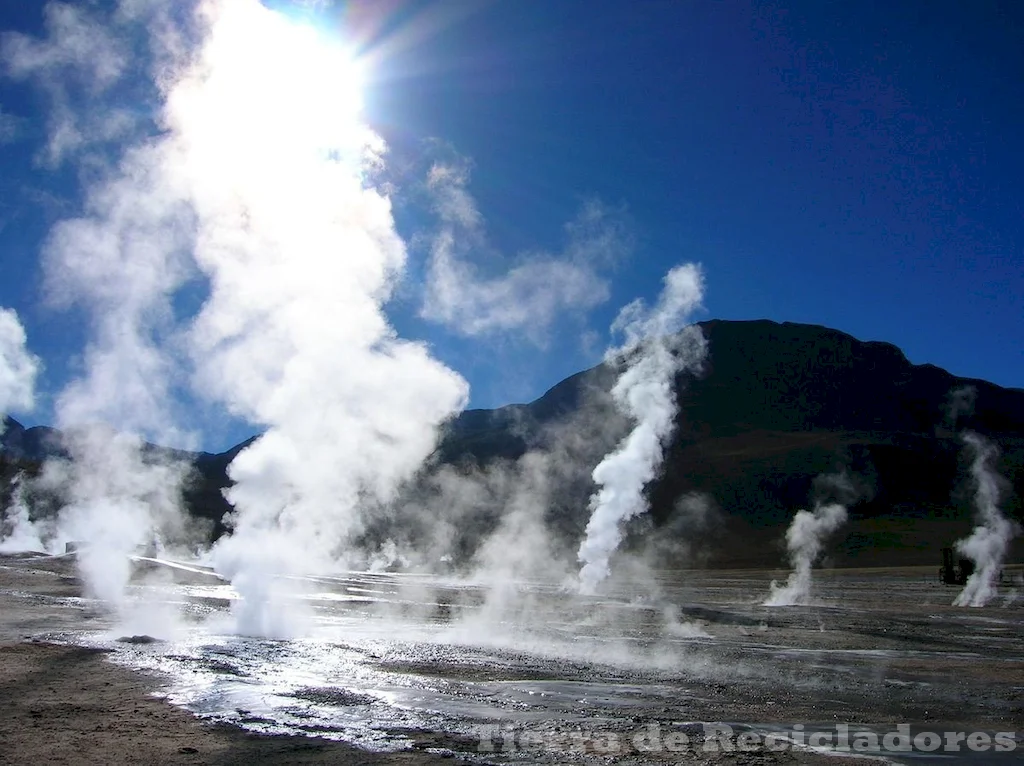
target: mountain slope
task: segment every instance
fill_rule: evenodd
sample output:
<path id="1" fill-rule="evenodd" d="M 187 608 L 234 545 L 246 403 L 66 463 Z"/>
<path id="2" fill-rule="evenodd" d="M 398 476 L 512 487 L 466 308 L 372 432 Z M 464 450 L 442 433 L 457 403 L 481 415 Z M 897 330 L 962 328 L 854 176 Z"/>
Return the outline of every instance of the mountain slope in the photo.
<path id="1" fill-rule="evenodd" d="M 722 512 L 719 526 L 691 536 L 691 545 L 709 546 L 711 560 L 732 565 L 775 565 L 784 560 L 778 545 L 765 545 L 766 535 L 776 541 L 796 509 L 809 506 L 814 496 L 817 476 L 846 468 L 858 485 L 859 499 L 851 508 L 852 523 L 836 554 L 845 563 L 920 564 L 936 561 L 939 548 L 968 533 L 972 525 L 970 469 L 958 433 L 970 427 L 993 441 L 1001 451 L 998 469 L 1008 480 L 1004 509 L 1018 519 L 1024 518 L 1024 391 L 954 376 L 932 365 L 914 365 L 892 344 L 860 341 L 847 334 L 819 326 L 761 320 L 738 322 L 715 320 L 702 324 L 709 346 L 709 359 L 699 376 L 679 376 L 680 413 L 661 476 L 649 488 L 653 525 L 673 530 L 680 498 L 693 491 L 708 493 Z M 529 446 L 544 447 L 544 426 L 581 407 L 589 390 L 608 391 L 616 371 L 601 365 L 562 381 L 534 403 L 516 408 L 513 429 L 506 410 L 469 412 L 453 424 L 440 449 L 445 459 L 486 463 L 499 457 L 515 458 Z M 975 391 L 973 412 L 950 419 L 950 392 L 968 386 Z M 566 528 L 580 533 L 587 519 L 584 497 Z M 641 523 L 635 536 L 654 531 Z"/>
<path id="2" fill-rule="evenodd" d="M 914 365 L 892 344 L 860 341 L 847 334 L 811 324 L 714 320 L 702 323 L 709 347 L 709 358 L 698 376 L 682 375 L 676 380 L 680 410 L 661 476 L 648 489 L 652 513 L 631 526 L 632 543 L 641 546 L 660 536 L 686 536 L 690 553 L 723 565 L 777 565 L 784 559 L 777 542 L 795 510 L 808 505 L 820 488 L 818 475 L 844 469 L 856 480 L 860 499 L 851 507 L 852 522 L 833 556 L 844 563 L 932 563 L 941 547 L 970 532 L 971 494 L 968 466 L 958 434 L 966 427 L 982 433 L 1002 450 L 998 468 L 1008 481 L 1004 507 L 1013 517 L 1024 518 L 1024 390 L 1003 388 L 984 381 L 958 378 L 932 365 Z M 554 452 L 563 448 L 568 434 L 583 444 L 572 453 L 579 464 L 551 513 L 553 525 L 570 543 L 578 540 L 586 521 L 590 470 L 629 425 L 612 408 L 608 394 L 618 372 L 609 365 L 600 365 L 563 380 L 532 403 L 462 413 L 448 425 L 431 464 L 456 466 L 463 474 L 491 466 L 510 464 L 530 450 Z M 226 466 L 249 441 L 218 455 L 202 453 L 191 458 L 196 471 L 183 496 L 193 514 L 213 521 L 218 534 L 228 507 L 221 490 L 229 485 Z M 61 452 L 58 433 L 46 428 L 25 429 L 10 419 L 0 442 L 6 461 L 34 462 Z M 697 530 L 685 527 L 680 499 L 694 491 L 709 495 L 718 511 L 714 523 Z M 949 392 L 968 386 L 975 391 L 973 410 L 954 421 L 949 414 Z M 477 537 L 497 522 L 493 513 L 479 523 L 466 525 Z M 466 537 L 459 548 L 471 552 L 476 540 Z M 665 564 L 688 563 L 669 557 Z"/>

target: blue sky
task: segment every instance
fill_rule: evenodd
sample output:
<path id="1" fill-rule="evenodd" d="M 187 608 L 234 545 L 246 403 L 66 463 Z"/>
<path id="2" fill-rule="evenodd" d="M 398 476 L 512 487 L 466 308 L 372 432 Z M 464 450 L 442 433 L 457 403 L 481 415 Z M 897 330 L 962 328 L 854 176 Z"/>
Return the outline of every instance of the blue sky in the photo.
<path id="1" fill-rule="evenodd" d="M 401 335 L 430 341 L 437 355 L 469 380 L 473 407 L 532 400 L 553 383 L 599 360 L 615 312 L 634 298 L 654 299 L 665 271 L 681 261 L 701 262 L 708 282 L 703 318 L 788 320 L 828 325 L 863 339 L 893 341 L 916 363 L 931 362 L 958 374 L 1024 387 L 1024 241 L 1022 208 L 1024 169 L 1024 12 L 1014 3 L 683 2 L 646 0 L 520 0 L 500 3 L 338 3 L 320 12 L 322 23 L 362 39 L 370 66 L 366 117 L 388 142 L 397 227 L 410 246 L 410 267 L 387 311 Z M 516 329 L 475 333 L 425 315 L 422 283 L 439 217 L 424 179 L 438 161 L 466 171 L 457 187 L 472 197 L 481 222 L 460 256 L 484 277 L 498 279 L 539 252 L 557 259 L 574 241 L 564 228 L 586 210 L 600 209 L 615 232 L 615 254 L 593 267 L 607 287 L 607 299 L 566 310 L 538 332 Z M 24 420 L 48 423 L 52 395 L 65 384 L 85 340 L 79 316 L 43 304 L 38 253 L 49 226 L 79 209 L 83 167 L 72 163 L 51 167 L 41 160 L 50 106 L 36 85 L 7 77 L 0 81 L 0 305 L 15 308 L 44 367 L 38 409 Z M 43 34 L 41 5 L 7 3 L 0 11 L 0 28 L 33 35 Z M 226 447 L 247 429 L 227 419 L 205 437 L 209 449 Z M 145 110 L 142 86 L 117 93 L 125 108 Z M 199 301 L 200 285 L 178 305 Z"/>

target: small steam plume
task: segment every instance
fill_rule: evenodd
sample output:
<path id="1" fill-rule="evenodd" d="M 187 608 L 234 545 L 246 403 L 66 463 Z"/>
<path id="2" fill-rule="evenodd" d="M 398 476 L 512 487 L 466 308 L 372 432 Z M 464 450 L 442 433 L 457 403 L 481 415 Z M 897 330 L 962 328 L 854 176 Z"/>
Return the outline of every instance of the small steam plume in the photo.
<path id="1" fill-rule="evenodd" d="M 842 504 L 817 505 L 812 512 L 801 510 L 797 512 L 786 534 L 786 539 L 789 558 L 794 570 L 783 586 L 772 581 L 770 594 L 764 604 L 768 606 L 782 606 L 808 604 L 812 583 L 812 567 L 822 553 L 826 539 L 846 522 L 848 512 Z"/>
<path id="2" fill-rule="evenodd" d="M 12 309 L 0 308 L 0 437 L 6 428 L 5 415 L 12 410 L 28 411 L 33 409 L 35 381 L 39 368 L 39 361 L 26 349 L 26 335 L 16 312 Z M 0 528 L 0 552 L 44 551 L 39 533 L 29 518 L 28 509 L 24 501 L 21 477 L 16 477 L 10 507 L 5 510 Z"/>
<path id="3" fill-rule="evenodd" d="M 1004 516 L 999 506 L 1004 490 L 1005 482 L 996 469 L 994 464 L 998 456 L 998 449 L 982 436 L 974 431 L 966 430 L 960 434 L 972 463 L 970 468 L 975 490 L 974 498 L 975 514 L 978 524 L 969 537 L 956 543 L 957 550 L 974 563 L 975 569 L 952 605 L 979 607 L 988 603 L 996 594 L 996 584 L 1011 541 L 1020 531 L 1019 525 Z M 977 394 L 976 387 L 968 385 L 952 390 L 947 397 L 946 419 L 954 428 L 962 417 L 973 415 Z"/>
<path id="4" fill-rule="evenodd" d="M 39 528 L 30 518 L 28 507 L 24 498 L 24 489 L 21 476 L 15 478 L 11 501 L 9 506 L 6 510 L 0 528 L 0 553 L 45 552 L 46 548 Z"/>
<path id="5" fill-rule="evenodd" d="M 591 595 L 608 575 L 610 558 L 623 538 L 623 523 L 647 510 L 643 489 L 654 478 L 663 458 L 663 449 L 672 432 L 677 406 L 674 390 L 675 379 L 680 372 L 697 369 L 706 356 L 706 342 L 699 328 L 693 325 L 680 329 L 687 319 L 701 304 L 703 293 L 703 277 L 699 266 L 688 264 L 670 269 L 664 280 L 664 288 L 656 305 L 650 310 L 639 300 L 622 309 L 612 328 L 625 334 L 626 344 L 609 352 L 608 359 L 625 356 L 629 362 L 611 392 L 617 406 L 636 422 L 634 428 L 594 470 L 593 479 L 601 488 L 590 500 L 591 516 L 579 551 L 581 592 Z"/>
<path id="6" fill-rule="evenodd" d="M 136 434 L 94 426 L 69 430 L 65 440 L 72 456 L 71 461 L 52 461 L 44 468 L 48 479 L 64 487 L 66 503 L 61 510 L 56 527 L 56 540 L 79 542 L 78 565 L 85 581 L 87 592 L 121 613 L 126 605 L 126 588 L 131 576 L 131 555 L 164 539 L 174 540 L 181 525 L 180 490 L 188 466 L 153 451 Z"/>
<path id="7" fill-rule="evenodd" d="M 472 579 L 486 586 L 486 596 L 481 615 L 482 620 L 504 619 L 527 624 L 540 609 L 531 596 L 520 588 L 528 581 L 552 584 L 564 582 L 571 572 L 564 551 L 560 550 L 558 535 L 547 525 L 547 517 L 556 496 L 556 481 L 565 479 L 571 468 L 561 463 L 560 451 L 566 445 L 551 445 L 550 450 L 538 450 L 525 455 L 504 474 L 508 484 L 504 487 L 501 518 L 497 527 L 482 543 L 474 555 Z"/>
<path id="8" fill-rule="evenodd" d="M 780 585 L 773 580 L 770 587 L 770 595 L 763 604 L 767 606 L 779 606 L 800 605 L 809 603 L 812 581 L 812 568 L 820 556 L 829 537 L 846 523 L 848 506 L 871 492 L 861 481 L 857 481 L 845 472 L 821 475 L 814 481 L 814 494 L 818 496 L 813 511 L 801 510 L 797 512 L 786 534 L 788 556 L 794 571 L 790 575 L 785 584 Z"/>
<path id="9" fill-rule="evenodd" d="M 956 544 L 956 549 L 974 563 L 976 569 L 969 577 L 962 592 L 956 598 L 952 605 L 976 607 L 984 606 L 996 595 L 998 578 L 1011 541 L 1020 531 L 1019 525 L 1004 516 L 999 507 L 1004 482 L 993 465 L 999 453 L 994 446 L 977 433 L 968 432 L 963 435 L 963 439 L 972 458 L 971 472 L 976 488 L 974 500 L 976 518 L 979 523 L 970 536 Z"/>

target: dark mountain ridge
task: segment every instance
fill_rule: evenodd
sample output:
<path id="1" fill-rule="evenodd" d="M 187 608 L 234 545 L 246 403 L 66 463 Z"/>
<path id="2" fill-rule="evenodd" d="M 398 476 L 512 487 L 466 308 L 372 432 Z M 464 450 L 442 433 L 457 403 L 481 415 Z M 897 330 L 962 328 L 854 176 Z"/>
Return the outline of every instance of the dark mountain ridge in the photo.
<path id="1" fill-rule="evenodd" d="M 940 548 L 969 533 L 973 520 L 973 488 L 961 434 L 968 429 L 981 433 L 1001 451 L 996 468 L 1007 479 L 1002 506 L 1010 516 L 1024 520 L 1024 390 L 1001 387 L 982 380 L 957 377 L 931 364 L 914 365 L 891 343 L 860 341 L 841 331 L 798 323 L 711 320 L 700 324 L 708 341 L 709 356 L 698 376 L 681 375 L 677 381 L 679 415 L 660 477 L 647 488 L 652 510 L 634 536 L 652 533 L 652 527 L 675 528 L 680 498 L 694 491 L 709 494 L 724 517 L 714 529 L 687 533 L 692 542 L 719 564 L 770 565 L 783 560 L 778 544 L 766 545 L 766 535 L 777 542 L 796 509 L 808 507 L 820 493 L 817 477 L 845 469 L 857 486 L 848 535 L 835 551 L 836 562 L 852 564 L 918 564 L 935 562 Z M 543 444 L 544 425 L 579 409 L 590 390 L 607 391 L 615 381 L 616 370 L 602 364 L 560 382 L 532 404 L 490 411 L 470 411 L 454 422 L 439 450 L 445 462 L 472 461 L 482 465 L 499 458 L 516 458 L 529 447 Z M 950 393 L 962 389 L 973 390 L 973 407 L 953 416 Z M 581 532 L 586 520 L 585 497 L 570 528 Z"/>
<path id="2" fill-rule="evenodd" d="M 709 356 L 699 374 L 678 376 L 679 414 L 660 477 L 648 487 L 652 513 L 634 526 L 633 538 L 677 528 L 679 499 L 694 491 L 708 494 L 719 511 L 721 523 L 704 535 L 692 536 L 691 545 L 706 546 L 706 557 L 723 564 L 746 565 L 780 563 L 780 549 L 764 543 L 766 533 L 776 539 L 794 512 L 815 497 L 817 476 L 844 468 L 859 486 L 849 533 L 835 554 L 839 563 L 932 563 L 939 547 L 970 531 L 972 491 L 960 433 L 967 428 L 981 433 L 1001 450 L 998 468 L 1007 481 L 1004 510 L 1020 520 L 1024 490 L 1024 390 L 1000 387 L 985 381 L 957 377 L 933 365 L 913 365 L 893 344 L 860 341 L 845 333 L 818 326 L 785 322 L 711 320 L 700 324 L 708 341 Z M 532 403 L 463 412 L 446 427 L 433 463 L 477 468 L 519 458 L 529 450 L 549 448 L 554 426 L 585 415 L 595 400 L 605 399 L 618 374 L 611 364 L 602 364 L 561 381 Z M 226 467 L 248 441 L 224 453 L 193 455 L 196 477 L 184 494 L 191 513 L 214 521 L 219 533 L 228 506 L 220 491 L 229 484 Z M 0 443 L 5 459 L 32 463 L 61 452 L 59 433 L 42 427 L 25 429 L 11 419 Z M 586 520 L 587 487 L 559 510 L 566 534 L 579 534 Z M 973 390 L 973 409 L 954 418 L 950 412 L 950 392 L 968 387 Z"/>

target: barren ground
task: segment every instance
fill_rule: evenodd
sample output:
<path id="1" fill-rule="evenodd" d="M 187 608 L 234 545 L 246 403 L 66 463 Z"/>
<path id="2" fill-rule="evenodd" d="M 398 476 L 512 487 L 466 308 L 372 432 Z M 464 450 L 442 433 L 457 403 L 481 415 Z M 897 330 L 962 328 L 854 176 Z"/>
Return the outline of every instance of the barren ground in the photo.
<path id="1" fill-rule="evenodd" d="M 1000 731 L 1021 729 L 1024 722 L 1024 604 L 1010 593 L 994 608 L 955 611 L 947 605 L 956 592 L 934 583 L 931 570 L 840 570 L 819 576 L 830 595 L 842 595 L 843 608 L 771 610 L 750 603 L 736 604 L 733 592 L 768 580 L 771 573 L 705 573 L 686 577 L 687 586 L 676 595 L 681 614 L 699 622 L 717 639 L 701 645 L 704 658 L 719 668 L 733 662 L 748 669 L 729 682 L 685 668 L 627 672 L 581 661 L 559 661 L 506 652 L 482 653 L 451 646 L 416 660 L 386 652 L 364 659 L 382 673 L 414 675 L 427 689 L 435 679 L 454 700 L 465 701 L 482 688 L 506 690 L 508 684 L 564 684 L 610 689 L 607 699 L 594 692 L 580 713 L 623 735 L 624 748 L 602 756 L 600 741 L 559 740 L 560 732 L 574 731 L 563 708 L 530 710 L 533 731 L 547 743 L 539 749 L 503 753 L 498 739 L 493 753 L 480 753 L 479 741 L 446 726 L 402 730 L 410 746 L 403 752 L 377 753 L 311 736 L 256 734 L 231 725 L 203 720 L 155 695 L 167 687 L 168 679 L 110 662 L 107 651 L 47 643 L 38 639 L 110 627 L 98 604 L 82 596 L 71 559 L 0 558 L 0 763 L 141 763 L 208 764 L 536 762 L 706 763 L 710 764 L 841 763 L 863 761 L 793 749 L 782 752 L 707 752 L 699 725 L 680 722 L 729 721 L 771 726 L 796 722 L 863 722 L 879 728 L 907 722 L 937 730 Z M 631 733 L 651 724 L 688 732 L 691 746 L 683 752 L 644 752 L 629 745 Z M 1018 758 L 969 753 L 957 755 L 958 763 L 1006 763 Z M 338 705 L 339 689 L 317 689 L 313 701 Z M 772 663 L 778 682 L 756 672 L 757 662 Z M 705 597 L 700 603 L 684 598 L 694 589 Z M 525 721 L 519 702 L 509 711 Z M 813 683 L 800 682 L 802 672 L 814 676 Z"/>

